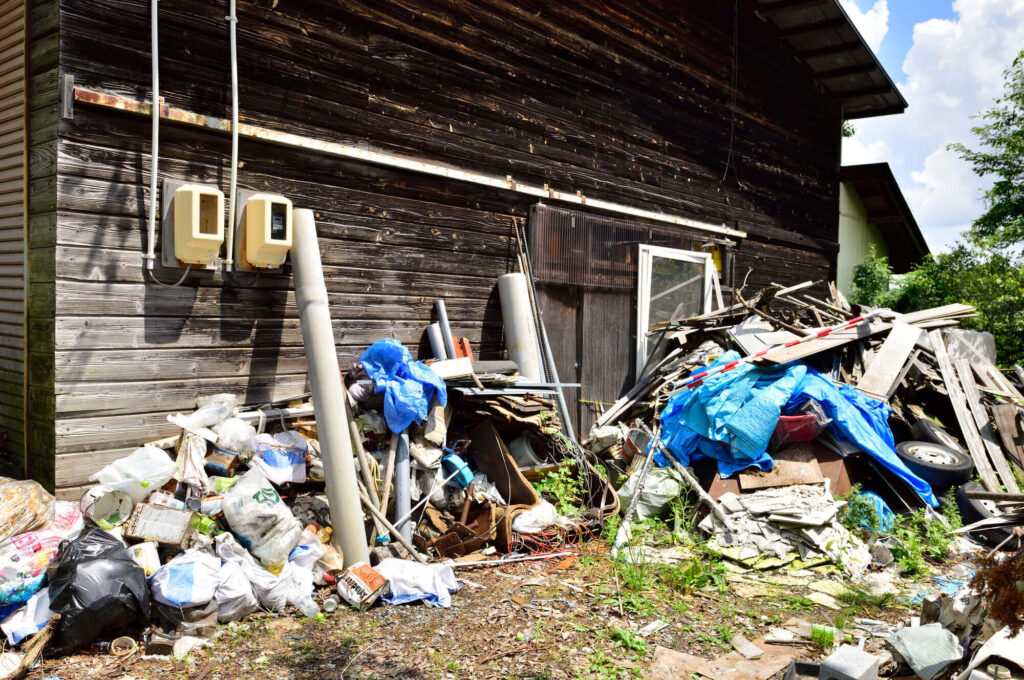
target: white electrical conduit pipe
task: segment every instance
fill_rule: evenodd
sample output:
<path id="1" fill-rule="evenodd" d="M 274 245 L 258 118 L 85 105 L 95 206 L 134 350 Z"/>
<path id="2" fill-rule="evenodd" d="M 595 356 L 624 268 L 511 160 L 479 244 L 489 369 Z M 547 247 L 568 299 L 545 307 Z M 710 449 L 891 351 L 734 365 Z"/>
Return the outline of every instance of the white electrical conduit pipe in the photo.
<path id="1" fill-rule="evenodd" d="M 296 302 L 299 312 L 318 435 L 324 467 L 325 483 L 333 529 L 332 544 L 342 552 L 345 566 L 369 560 L 357 479 L 339 366 L 313 212 L 308 209 L 294 209 L 293 214 L 293 244 L 291 256 Z"/>
<path id="2" fill-rule="evenodd" d="M 151 174 L 148 221 L 147 250 L 144 256 L 146 270 L 152 271 L 154 267 L 155 253 L 156 226 L 159 150 L 160 105 L 159 70 L 158 62 L 159 58 L 158 33 L 158 0 L 151 0 L 151 71 L 152 93 L 151 114 L 152 120 L 151 143 Z"/>
<path id="3" fill-rule="evenodd" d="M 225 272 L 231 272 L 234 264 L 233 258 L 234 234 L 237 216 L 236 196 L 237 190 L 238 150 L 239 135 L 238 130 L 239 121 L 237 49 L 237 25 L 236 0 L 230 0 L 229 16 L 225 18 L 229 22 L 230 50 L 231 91 L 231 162 L 228 201 L 228 215 L 229 221 L 226 232 L 226 255 L 223 263 Z"/>

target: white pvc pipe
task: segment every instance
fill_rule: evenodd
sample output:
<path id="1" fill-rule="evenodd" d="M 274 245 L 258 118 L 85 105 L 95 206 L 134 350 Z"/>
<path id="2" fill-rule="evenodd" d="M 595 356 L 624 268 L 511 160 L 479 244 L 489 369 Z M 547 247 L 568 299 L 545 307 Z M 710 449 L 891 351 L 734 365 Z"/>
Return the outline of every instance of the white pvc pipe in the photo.
<path id="1" fill-rule="evenodd" d="M 543 381 L 545 377 L 542 372 L 539 351 L 539 343 L 531 308 L 526 278 L 523 273 L 510 273 L 498 277 L 498 289 L 504 328 L 506 346 L 509 358 L 518 365 L 520 375 L 533 381 Z"/>
<path id="2" fill-rule="evenodd" d="M 294 209 L 293 214 L 293 244 L 291 255 L 296 301 L 299 312 L 321 453 L 324 467 L 326 489 L 333 529 L 332 544 L 342 552 L 345 566 L 369 559 L 353 454 L 338 360 L 313 213 L 310 209 Z"/>
<path id="3" fill-rule="evenodd" d="M 438 318 L 438 322 L 445 350 L 449 358 L 453 359 L 457 357 L 457 354 L 446 310 L 446 306 L 444 300 L 437 300 L 435 303 L 435 308 Z"/>
<path id="4" fill-rule="evenodd" d="M 147 250 L 144 258 L 145 269 L 150 270 L 154 269 L 155 253 L 157 199 L 159 152 L 160 105 L 159 72 L 158 60 L 159 56 L 158 35 L 158 0 L 151 0 L 151 71 L 152 93 L 151 172 L 148 221 Z"/>
<path id="5" fill-rule="evenodd" d="M 239 135 L 238 131 L 239 122 L 237 50 L 237 27 L 236 0 L 230 0 L 230 6 L 228 19 L 229 27 L 231 85 L 231 161 L 228 203 L 228 211 L 229 221 L 226 232 L 226 255 L 223 263 L 225 272 L 233 271 L 233 245 L 237 208 L 236 203 Z"/>

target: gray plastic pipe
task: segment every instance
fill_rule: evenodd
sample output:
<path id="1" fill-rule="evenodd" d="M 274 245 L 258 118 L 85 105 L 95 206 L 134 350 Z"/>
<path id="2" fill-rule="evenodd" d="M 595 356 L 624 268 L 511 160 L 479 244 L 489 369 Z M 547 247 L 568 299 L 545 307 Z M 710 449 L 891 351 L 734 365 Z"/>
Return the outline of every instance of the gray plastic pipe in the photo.
<path id="1" fill-rule="evenodd" d="M 456 351 L 454 343 L 454 339 L 452 335 L 446 310 L 446 306 L 444 300 L 436 300 L 435 307 L 441 332 L 445 350 L 449 358 L 456 358 Z"/>
<path id="2" fill-rule="evenodd" d="M 409 520 L 411 513 L 411 468 L 409 448 L 409 437 L 406 431 L 399 434 L 399 440 L 396 455 L 394 473 L 395 516 L 403 519 L 394 524 L 406 541 L 412 541 L 412 526 Z"/>
<path id="3" fill-rule="evenodd" d="M 332 545 L 341 552 L 346 567 L 357 562 L 368 562 L 369 558 L 343 391 L 313 213 L 310 209 L 295 209 L 293 213 L 293 246 L 291 252 L 296 301 L 299 313 L 318 434 L 324 468 L 325 482 L 333 530 Z"/>
<path id="4" fill-rule="evenodd" d="M 427 335 L 435 359 L 440 360 L 445 360 L 449 358 L 443 340 L 441 328 L 439 323 L 432 323 L 427 326 Z"/>

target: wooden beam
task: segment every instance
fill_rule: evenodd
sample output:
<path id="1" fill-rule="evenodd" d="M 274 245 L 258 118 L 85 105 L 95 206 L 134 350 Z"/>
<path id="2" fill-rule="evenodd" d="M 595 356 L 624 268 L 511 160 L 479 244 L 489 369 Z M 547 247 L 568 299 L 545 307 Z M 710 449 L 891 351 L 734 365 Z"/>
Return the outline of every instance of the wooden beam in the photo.
<path id="1" fill-rule="evenodd" d="M 920 328 L 907 324 L 897 323 L 889 333 L 878 352 L 857 384 L 857 388 L 885 399 L 889 397 L 898 383 L 899 378 L 918 339 L 921 338 L 922 332 Z"/>
<path id="2" fill-rule="evenodd" d="M 859 40 L 854 41 L 842 42 L 802 51 L 798 49 L 794 48 L 798 56 L 803 59 L 809 59 L 823 56 L 827 56 L 864 48 L 864 44 Z"/>
<path id="3" fill-rule="evenodd" d="M 822 6 L 830 0 L 782 0 L 767 5 L 763 5 L 756 10 L 764 16 L 771 16 L 780 13 Z"/>
<path id="4" fill-rule="evenodd" d="M 932 330 L 928 335 L 933 352 L 940 369 L 941 375 L 962 432 L 963 438 L 984 486 L 990 491 L 998 490 L 999 484 L 995 472 L 989 462 L 985 447 L 971 413 L 960 381 L 950 361 L 941 330 Z"/>
<path id="5" fill-rule="evenodd" d="M 888 85 L 876 85 L 876 86 L 861 88 L 853 90 L 841 91 L 829 90 L 830 94 L 837 97 L 848 98 L 855 98 L 867 96 L 884 95 L 895 91 L 894 86 Z"/>
<path id="6" fill-rule="evenodd" d="M 779 30 L 781 36 L 786 38 L 796 36 L 809 34 L 821 31 L 834 29 L 849 25 L 844 16 L 839 18 L 829 19 L 808 24 L 797 25 Z"/>
<path id="7" fill-rule="evenodd" d="M 1012 404 L 1005 403 L 994 405 L 990 409 L 993 415 L 997 429 L 1003 442 L 1006 451 L 1018 466 L 1024 469 L 1024 439 L 1017 414 L 1017 407 Z"/>
<path id="8" fill-rule="evenodd" d="M 870 73 L 878 70 L 878 65 L 874 63 L 863 63 L 850 66 L 819 71 L 815 72 L 815 76 L 820 80 L 840 78 L 855 75 Z"/>

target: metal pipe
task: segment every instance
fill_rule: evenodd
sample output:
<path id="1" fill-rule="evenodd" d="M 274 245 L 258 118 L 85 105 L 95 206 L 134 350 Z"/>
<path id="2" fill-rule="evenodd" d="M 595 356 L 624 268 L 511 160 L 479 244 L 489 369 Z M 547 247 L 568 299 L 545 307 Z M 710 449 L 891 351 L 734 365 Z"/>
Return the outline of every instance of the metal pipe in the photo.
<path id="1" fill-rule="evenodd" d="M 438 318 L 438 323 L 440 328 L 445 350 L 449 358 L 456 358 L 457 356 L 454 341 L 450 327 L 444 300 L 437 300 L 435 303 L 435 308 Z"/>
<path id="2" fill-rule="evenodd" d="M 435 359 L 440 360 L 446 360 L 450 358 L 447 354 L 441 330 L 439 323 L 432 323 L 427 326 L 427 335 Z"/>
<path id="3" fill-rule="evenodd" d="M 144 257 L 146 270 L 153 270 L 155 259 L 156 223 L 157 205 L 159 152 L 160 103 L 159 72 L 158 61 L 159 57 L 158 0 L 151 0 L 151 74 L 152 92 L 151 115 L 152 122 L 151 131 L 151 173 L 148 220 L 147 249 Z"/>
<path id="4" fill-rule="evenodd" d="M 233 257 L 234 237 L 237 215 L 236 195 L 237 191 L 238 147 L 239 137 L 238 126 L 239 122 L 238 83 L 237 50 L 237 25 L 236 0 L 230 0 L 228 21 L 229 26 L 231 88 L 231 161 L 228 203 L 228 210 L 229 222 L 226 235 L 226 255 L 223 262 L 225 272 L 231 272 L 234 264 Z"/>
<path id="5" fill-rule="evenodd" d="M 399 441 L 396 453 L 394 476 L 395 516 L 403 518 L 395 523 L 401 534 L 408 541 L 412 541 L 412 526 L 408 521 L 411 514 L 411 467 L 409 449 L 409 437 L 407 432 L 402 432 L 399 436 Z"/>
<path id="6" fill-rule="evenodd" d="M 359 492 L 359 499 L 373 518 L 382 524 L 397 541 L 420 563 L 426 564 L 427 560 L 417 552 L 409 540 L 406 539 L 382 514 L 372 503 L 364 491 L 360 487 Z"/>
<path id="7" fill-rule="evenodd" d="M 546 185 L 537 186 L 515 181 L 511 176 L 499 177 L 488 175 L 430 160 L 401 156 L 371 149 L 364 144 L 344 144 L 242 123 L 239 127 L 240 135 L 262 141 L 404 170 L 523 194 L 544 200 L 552 200 L 643 219 L 746 239 L 747 233 L 721 224 L 711 224 L 659 211 L 647 210 L 586 196 L 581 190 L 556 190 Z M 75 87 L 75 101 L 110 108 L 129 113 L 148 115 L 150 109 L 145 102 L 87 88 Z M 175 122 L 220 132 L 230 132 L 230 121 L 174 107 L 165 107 L 159 115 Z"/>
<path id="8" fill-rule="evenodd" d="M 299 312 L 318 434 L 324 467 L 325 483 L 333 529 L 332 544 L 342 552 L 345 566 L 369 559 L 350 436 L 337 354 L 313 213 L 310 209 L 295 209 L 293 213 L 293 244 L 291 255 L 296 302 Z"/>
<path id="9" fill-rule="evenodd" d="M 381 495 L 380 511 L 386 515 L 390 499 L 396 454 L 399 440 L 399 435 L 393 434 L 390 443 L 383 478 L 383 487 Z"/>

